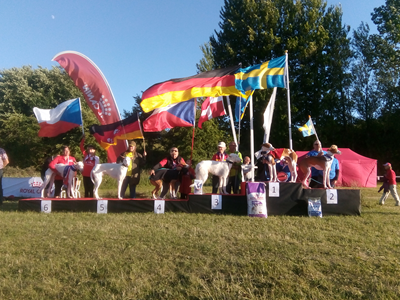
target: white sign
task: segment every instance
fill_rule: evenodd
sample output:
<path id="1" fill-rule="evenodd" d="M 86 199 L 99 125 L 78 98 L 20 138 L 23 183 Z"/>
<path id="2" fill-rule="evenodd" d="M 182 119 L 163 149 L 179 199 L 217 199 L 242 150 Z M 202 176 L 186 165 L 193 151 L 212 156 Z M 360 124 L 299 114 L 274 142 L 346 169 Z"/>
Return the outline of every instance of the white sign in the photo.
<path id="1" fill-rule="evenodd" d="M 278 182 L 269 182 L 269 197 L 279 197 L 280 195 L 280 186 Z"/>
<path id="2" fill-rule="evenodd" d="M 327 200 L 327 204 L 338 204 L 338 200 L 337 191 L 336 189 L 328 189 L 326 190 Z"/>
<path id="3" fill-rule="evenodd" d="M 3 177 L 3 195 L 6 197 L 12 196 L 17 197 L 32 198 L 36 198 L 41 197 L 40 187 L 42 186 L 43 182 L 40 177 L 25 177 L 21 178 L 9 177 Z M 52 190 L 54 193 L 54 184 Z"/>
<path id="4" fill-rule="evenodd" d="M 108 212 L 108 200 L 98 200 L 97 203 L 97 213 L 99 214 L 103 213 L 101 214 L 107 214 Z"/>
<path id="5" fill-rule="evenodd" d="M 51 211 L 52 201 L 50 200 L 41 200 L 41 212 L 48 213 L 52 212 Z"/>
<path id="6" fill-rule="evenodd" d="M 165 200 L 154 200 L 154 213 L 159 214 L 164 214 L 165 210 Z"/>
<path id="7" fill-rule="evenodd" d="M 215 194 L 211 195 L 211 208 L 214 209 L 220 209 L 218 210 L 222 209 L 222 195 L 213 195 Z"/>

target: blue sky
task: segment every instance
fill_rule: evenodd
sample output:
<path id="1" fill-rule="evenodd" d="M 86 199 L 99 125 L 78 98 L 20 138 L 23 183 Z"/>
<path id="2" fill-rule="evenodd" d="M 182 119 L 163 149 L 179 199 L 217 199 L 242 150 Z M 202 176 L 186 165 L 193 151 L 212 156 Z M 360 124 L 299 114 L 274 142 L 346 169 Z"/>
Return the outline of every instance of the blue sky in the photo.
<path id="1" fill-rule="evenodd" d="M 204 44 L 218 27 L 220 9 L 224 5 L 224 0 L 147 0 L 143 1 L 133 0 L 96 1 L 90 0 L 0 0 L 0 70 L 27 65 L 50 68 L 59 64 L 50 60 L 58 53 L 67 50 L 78 51 L 89 57 L 102 71 L 110 85 L 120 111 L 131 109 L 134 97 L 155 83 L 169 79 L 190 76 L 196 74 L 196 65 L 202 57 L 200 46 Z M 343 11 L 343 21 L 354 29 L 363 21 L 368 23 L 373 31 L 375 30 L 370 15 L 374 8 L 384 4 L 384 0 L 346 0 L 341 3 Z M 328 5 L 338 5 L 339 1 L 328 0 Z"/>

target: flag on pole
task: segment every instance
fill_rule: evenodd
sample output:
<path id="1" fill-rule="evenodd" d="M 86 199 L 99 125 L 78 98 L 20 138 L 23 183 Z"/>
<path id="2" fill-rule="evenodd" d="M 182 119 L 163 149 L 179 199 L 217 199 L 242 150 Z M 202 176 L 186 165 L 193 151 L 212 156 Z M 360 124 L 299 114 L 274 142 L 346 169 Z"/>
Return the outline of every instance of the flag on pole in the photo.
<path id="1" fill-rule="evenodd" d="M 274 87 L 279 87 L 283 88 L 286 87 L 285 71 L 286 65 L 286 55 L 285 55 L 278 58 L 256 65 L 245 68 L 240 68 L 235 74 L 235 85 L 237 89 L 243 93 L 250 90 L 273 88 Z"/>
<path id="2" fill-rule="evenodd" d="M 238 68 L 239 67 L 235 66 L 226 68 L 208 71 L 189 77 L 173 79 L 167 80 L 167 81 L 155 84 L 143 92 L 141 106 L 144 112 L 148 112 L 156 108 L 161 108 L 174 103 L 183 102 L 198 97 L 215 97 L 231 95 L 241 96 L 242 94 L 235 88 L 235 73 Z"/>
<path id="3" fill-rule="evenodd" d="M 111 146 L 116 145 L 118 140 L 144 139 L 138 116 L 138 114 L 136 113 L 125 119 L 111 124 L 103 125 L 94 125 L 90 126 L 89 131 L 95 138 L 102 148 L 106 150 Z"/>
<path id="4" fill-rule="evenodd" d="M 195 118 L 195 110 L 194 103 L 195 99 L 191 99 L 191 100 L 179 103 L 175 103 L 164 107 L 155 109 L 151 116 L 146 119 L 143 123 L 143 128 L 145 132 L 152 132 L 161 131 L 165 129 L 176 127 L 189 127 L 194 126 Z"/>
<path id="5" fill-rule="evenodd" d="M 37 136 L 44 137 L 54 137 L 66 132 L 74 128 L 82 125 L 82 119 L 80 105 L 80 98 L 69 100 L 62 103 L 53 109 L 41 109 L 34 106 L 33 111 L 37 119 L 40 126 L 40 129 Z"/>
<path id="6" fill-rule="evenodd" d="M 249 98 L 253 96 L 251 94 L 247 99 L 243 97 L 237 97 L 237 98 L 235 106 L 235 121 L 237 121 L 237 122 L 243 118 L 245 111 L 246 108 L 250 100 L 251 99 Z"/>
<path id="7" fill-rule="evenodd" d="M 198 121 L 198 127 L 202 129 L 202 123 L 211 119 L 214 118 L 221 116 L 226 115 L 226 113 L 223 101 L 223 97 L 219 97 L 209 97 L 202 103 L 201 110 L 201 115 Z"/>
<path id="8" fill-rule="evenodd" d="M 263 127 L 265 132 L 264 139 L 264 143 L 268 143 L 270 134 L 271 126 L 273 115 L 276 97 L 277 88 L 275 87 L 271 96 L 270 100 L 264 113 L 264 122 Z"/>
<path id="9" fill-rule="evenodd" d="M 316 133 L 314 125 L 310 117 L 309 119 L 305 125 L 301 126 L 296 126 L 298 129 L 303 135 L 303 137 L 307 137 L 312 135 Z"/>

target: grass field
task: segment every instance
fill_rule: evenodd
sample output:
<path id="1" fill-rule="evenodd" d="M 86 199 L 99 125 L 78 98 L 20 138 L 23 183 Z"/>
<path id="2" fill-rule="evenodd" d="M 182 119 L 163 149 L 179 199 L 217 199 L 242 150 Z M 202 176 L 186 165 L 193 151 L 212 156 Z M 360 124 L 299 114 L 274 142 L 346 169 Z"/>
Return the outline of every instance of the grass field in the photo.
<path id="1" fill-rule="evenodd" d="M 18 212 L 16 201 L 6 201 L 0 209 L 0 299 L 400 299 L 400 236 L 399 231 L 400 207 L 394 207 L 394 200 L 390 197 L 384 206 L 378 206 L 378 188 L 362 189 L 362 215 L 358 217 L 352 216 L 335 216 L 319 218 L 281 216 L 264 219 L 223 215 L 172 213 L 157 215 L 150 213 L 95 214 L 91 213 L 54 213 Z M 140 195 L 150 193 L 151 187 L 145 185 L 137 190 Z"/>

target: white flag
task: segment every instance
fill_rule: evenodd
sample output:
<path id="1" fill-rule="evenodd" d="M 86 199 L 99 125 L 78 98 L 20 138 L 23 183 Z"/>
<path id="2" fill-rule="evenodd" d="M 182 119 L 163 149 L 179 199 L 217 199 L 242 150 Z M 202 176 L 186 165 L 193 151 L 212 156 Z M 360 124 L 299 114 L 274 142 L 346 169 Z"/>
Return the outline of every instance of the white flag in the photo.
<path id="1" fill-rule="evenodd" d="M 270 100 L 264 113 L 264 122 L 263 127 L 265 131 L 264 139 L 264 143 L 267 143 L 269 140 L 270 133 L 272 120 L 273 116 L 274 106 L 275 106 L 276 94 L 277 88 L 275 87 L 271 96 Z"/>

